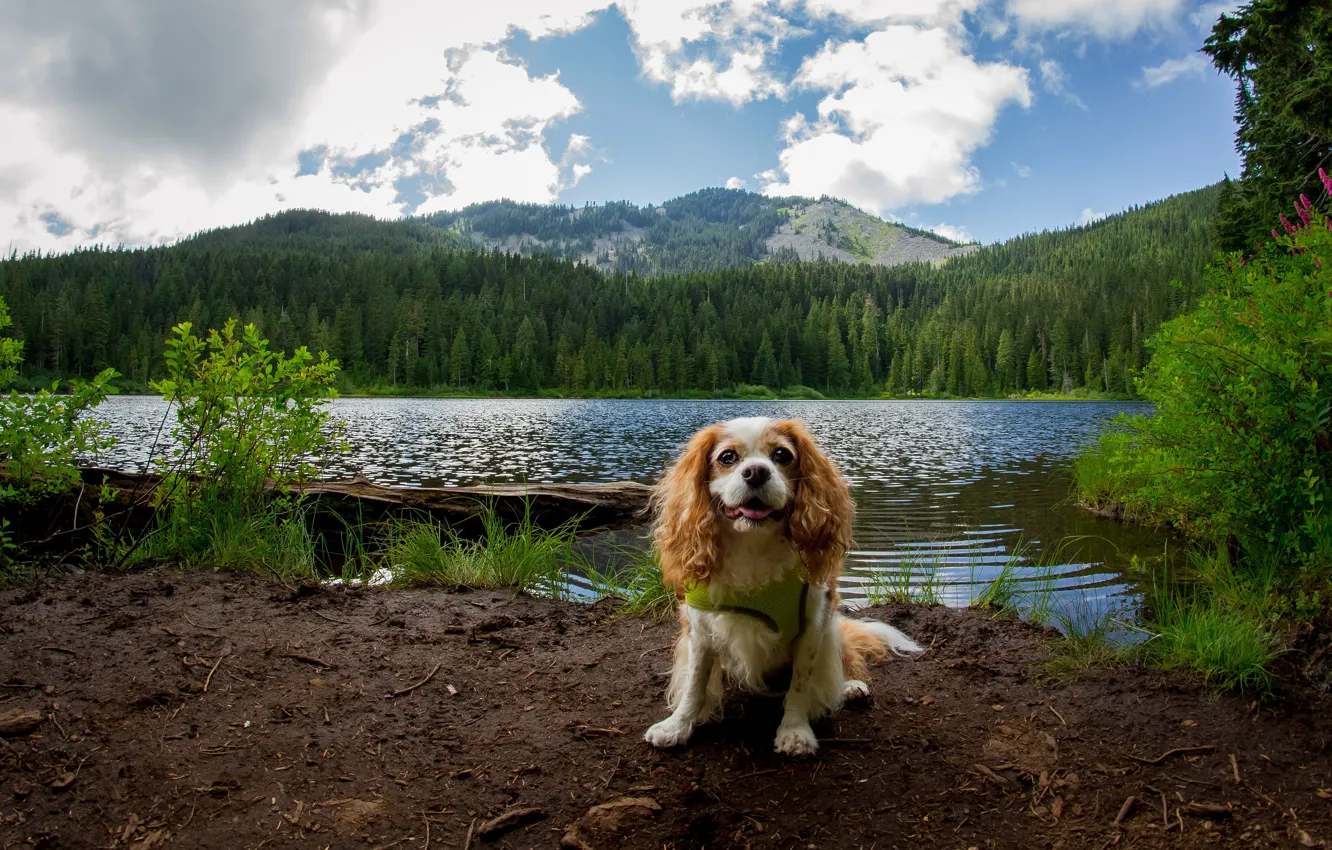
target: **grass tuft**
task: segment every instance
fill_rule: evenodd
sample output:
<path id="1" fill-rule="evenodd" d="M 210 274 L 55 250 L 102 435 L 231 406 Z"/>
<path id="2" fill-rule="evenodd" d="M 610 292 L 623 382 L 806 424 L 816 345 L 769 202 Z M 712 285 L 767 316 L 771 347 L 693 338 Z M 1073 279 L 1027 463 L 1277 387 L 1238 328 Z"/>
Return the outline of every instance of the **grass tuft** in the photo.
<path id="1" fill-rule="evenodd" d="M 663 584 L 660 563 L 655 551 L 626 550 L 627 565 L 601 572 L 589 566 L 585 568 L 585 574 L 598 598 L 614 597 L 624 601 L 618 613 L 664 620 L 675 609 L 675 594 Z"/>
<path id="2" fill-rule="evenodd" d="M 453 588 L 509 588 L 516 592 L 534 592 L 559 598 L 566 594 L 564 577 L 569 569 L 582 566 L 584 560 L 574 547 L 579 518 L 572 519 L 554 529 L 542 529 L 533 521 L 529 508 L 517 523 L 505 523 L 492 505 L 486 505 L 480 516 L 483 527 L 482 539 L 475 541 L 462 538 L 453 529 L 434 520 L 400 521 L 390 526 L 383 544 L 383 558 L 396 586 L 435 586 Z"/>

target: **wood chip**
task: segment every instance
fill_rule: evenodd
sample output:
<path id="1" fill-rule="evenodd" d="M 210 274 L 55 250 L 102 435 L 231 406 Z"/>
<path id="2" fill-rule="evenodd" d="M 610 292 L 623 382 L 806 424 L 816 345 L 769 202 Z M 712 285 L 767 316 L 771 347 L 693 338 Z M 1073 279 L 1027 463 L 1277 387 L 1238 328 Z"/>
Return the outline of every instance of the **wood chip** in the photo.
<path id="1" fill-rule="evenodd" d="M 43 714 L 39 711 L 31 709 L 15 709 L 0 715 L 0 737 L 12 737 L 26 734 L 34 730 L 40 725 L 44 718 Z"/>
<path id="2" fill-rule="evenodd" d="M 1113 826 L 1117 828 L 1121 827 L 1126 818 L 1129 816 L 1137 801 L 1136 796 L 1129 796 L 1121 806 L 1116 817 L 1113 822 Z"/>
<path id="3" fill-rule="evenodd" d="M 1186 814 L 1201 817 L 1214 818 L 1229 817 L 1233 814 L 1229 806 L 1221 803 L 1201 802 L 1191 802 L 1179 808 Z"/>

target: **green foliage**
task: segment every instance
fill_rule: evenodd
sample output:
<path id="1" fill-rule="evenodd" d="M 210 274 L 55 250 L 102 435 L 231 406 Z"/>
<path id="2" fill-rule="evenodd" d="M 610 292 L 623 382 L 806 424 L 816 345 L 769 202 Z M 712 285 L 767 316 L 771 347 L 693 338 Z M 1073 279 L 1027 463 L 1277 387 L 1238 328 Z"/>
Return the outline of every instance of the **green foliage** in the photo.
<path id="1" fill-rule="evenodd" d="M 210 498 L 171 503 L 160 513 L 158 523 L 136 548 L 128 549 L 125 561 L 130 564 L 169 562 L 181 568 L 268 572 L 284 580 L 317 578 L 317 547 L 309 530 L 308 509 L 298 501 L 282 500 L 260 506 L 220 498 L 213 494 Z"/>
<path id="2" fill-rule="evenodd" d="M 397 522 L 390 527 L 383 544 L 382 557 L 397 586 L 437 586 L 451 588 L 509 588 L 516 592 L 536 592 L 558 597 L 564 595 L 564 577 L 569 567 L 581 567 L 584 561 L 574 548 L 578 519 L 573 519 L 550 531 L 536 525 L 528 510 L 517 523 L 506 523 L 492 507 L 487 504 L 480 514 L 484 532 L 480 541 L 464 539 L 452 527 L 429 520 Z"/>
<path id="3" fill-rule="evenodd" d="M 22 352 L 23 344 L 21 340 L 5 337 L 0 337 L 0 389 L 7 387 L 16 375 L 18 366 L 22 360 Z M 4 300 L 0 298 L 0 332 L 12 326 L 12 321 L 8 308 Z"/>
<path id="4" fill-rule="evenodd" d="M 74 382 L 68 395 L 58 395 L 58 384 L 29 395 L 11 391 L 7 397 L 0 397 L 0 471 L 7 480 L 0 487 L 0 501 L 31 500 L 45 494 L 62 492 L 78 481 L 77 461 L 80 457 L 93 456 L 115 443 L 101 423 L 88 416 L 88 412 L 115 390 L 111 383 L 118 375 L 114 369 L 105 369 L 88 382 Z M 0 342 L 0 386 L 9 382 L 22 358 L 22 342 L 4 337 Z M 0 299 L 0 330 L 10 326 L 10 319 L 4 299 Z M 8 538 L 0 535 L 0 560 L 7 549 Z"/>
<path id="5" fill-rule="evenodd" d="M 1321 567 L 1332 566 L 1332 438 L 1332 267 L 1332 237 L 1321 215 L 1310 225 L 1248 262 L 1233 256 L 1216 263 L 1208 273 L 1212 288 L 1195 311 L 1167 323 L 1151 343 L 1156 355 L 1138 390 L 1157 407 L 1155 416 L 1129 419 L 1128 431 L 1106 436 L 1098 449 L 1078 462 L 1078 476 L 1094 502 L 1120 501 L 1133 514 L 1175 524 L 1200 538 L 1223 543 L 1233 539 L 1249 556 L 1285 560 L 1292 566 Z"/>
<path id="6" fill-rule="evenodd" d="M 260 337 L 254 325 L 247 325 L 238 338 L 234 318 L 202 339 L 194 335 L 189 321 L 176 326 L 164 352 L 168 376 L 152 385 L 176 408 L 178 421 L 173 446 L 158 459 L 159 468 L 169 476 L 192 475 L 203 478 L 202 488 L 177 487 L 175 491 L 250 498 L 261 494 L 270 482 L 278 485 L 313 476 L 319 463 L 343 447 L 324 405 L 336 393 L 332 388 L 338 365 L 322 351 L 317 359 L 302 346 L 289 356 L 270 350 L 268 341 Z"/>
<path id="7" fill-rule="evenodd" d="M 1186 306 L 1212 248 L 1211 225 L 1217 191 L 1208 188 L 1113 216 L 1090 227 L 1028 235 L 933 266 L 921 263 L 888 267 L 776 261 L 734 267 L 697 260 L 698 271 L 639 278 L 552 259 L 458 249 L 453 241 L 422 241 L 423 222 L 387 222 L 298 211 L 161 248 L 18 257 L 0 261 L 0 295 L 8 298 L 29 358 L 19 379 L 92 375 L 103 358 L 138 388 L 166 377 L 154 354 L 177 322 L 213 327 L 238 314 L 278 351 L 327 349 L 341 364 L 347 384 L 404 393 L 486 393 L 629 397 L 726 393 L 741 383 L 810 388 L 832 396 L 997 395 L 1036 389 L 1066 392 L 1084 386 L 1115 396 L 1132 392 L 1132 377 L 1145 361 L 1143 339 Z M 739 192 L 732 212 L 723 189 L 716 198 L 672 201 L 691 222 L 749 213 Z M 564 211 L 550 226 L 576 228 L 594 212 Z"/>
<path id="8" fill-rule="evenodd" d="M 868 605 L 898 604 L 913 604 L 935 605 L 940 603 L 940 586 L 937 563 L 925 564 L 908 560 L 892 570 L 874 569 L 867 574 L 864 588 Z"/>
<path id="9" fill-rule="evenodd" d="M 1203 48 L 1219 71 L 1233 78 L 1238 86 L 1236 101 L 1236 146 L 1243 159 L 1243 182 L 1224 187 L 1218 224 L 1218 236 L 1224 250 L 1246 250 L 1266 239 L 1278 213 L 1290 211 L 1293 200 L 1303 194 L 1313 197 L 1319 189 L 1317 174 L 1319 167 L 1332 167 L 1332 5 L 1304 0 L 1255 0 L 1220 16 Z"/>
<path id="10" fill-rule="evenodd" d="M 106 369 L 88 382 L 74 381 L 68 394 L 59 394 L 56 385 L 33 394 L 22 395 L 15 391 L 0 399 L 0 469 L 17 491 L 17 496 L 26 499 L 65 491 L 79 481 L 77 465 L 80 458 L 92 457 L 114 445 L 114 438 L 107 434 L 104 424 L 90 416 L 89 412 L 115 389 L 110 382 L 119 376 L 113 369 Z"/>

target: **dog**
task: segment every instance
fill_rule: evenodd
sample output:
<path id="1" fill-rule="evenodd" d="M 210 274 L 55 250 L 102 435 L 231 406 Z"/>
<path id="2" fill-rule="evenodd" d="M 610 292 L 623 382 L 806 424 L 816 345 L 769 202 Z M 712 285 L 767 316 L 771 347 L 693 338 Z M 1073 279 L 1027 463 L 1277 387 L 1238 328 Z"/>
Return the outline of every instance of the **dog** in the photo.
<path id="1" fill-rule="evenodd" d="M 665 748 L 686 744 L 697 726 L 720 715 L 724 679 L 756 694 L 779 693 L 786 670 L 790 672 L 774 750 L 790 756 L 812 755 L 819 747 L 810 722 L 838 709 L 847 700 L 869 696 L 865 679 L 867 664 L 894 655 L 915 654 L 923 650 L 901 631 L 879 621 L 849 619 L 838 614 L 837 580 L 851 541 L 854 507 L 847 482 L 800 421 L 752 417 L 715 424 L 696 433 L 653 491 L 653 536 L 665 585 L 676 592 L 682 626 L 666 696 L 671 715 L 647 729 L 644 739 L 654 747 Z"/>

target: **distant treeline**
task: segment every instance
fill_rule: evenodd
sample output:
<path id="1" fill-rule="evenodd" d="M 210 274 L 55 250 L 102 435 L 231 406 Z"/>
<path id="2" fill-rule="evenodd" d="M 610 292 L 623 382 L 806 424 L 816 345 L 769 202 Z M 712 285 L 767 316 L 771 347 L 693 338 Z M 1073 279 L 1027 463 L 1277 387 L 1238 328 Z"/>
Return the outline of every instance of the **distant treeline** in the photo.
<path id="1" fill-rule="evenodd" d="M 30 382 L 91 375 L 108 365 L 120 370 L 130 387 L 142 387 L 162 369 L 161 352 L 172 325 L 189 320 L 198 329 L 219 326 L 233 315 L 258 326 L 277 348 L 325 350 L 340 360 L 349 386 L 407 391 L 528 392 L 551 390 L 571 394 L 673 394 L 722 391 L 746 383 L 781 388 L 804 385 L 830 395 L 994 396 L 1024 390 L 1131 392 L 1133 374 L 1146 360 L 1144 341 L 1161 323 L 1184 309 L 1214 249 L 1215 186 L 1116 215 L 1089 227 L 1024 236 L 935 267 L 776 262 L 649 278 L 606 274 L 561 260 L 459 249 L 447 231 L 420 221 L 385 222 L 359 216 L 298 211 L 195 237 L 174 246 L 140 250 L 87 250 L 55 256 L 14 256 L 0 263 L 0 294 L 12 308 L 15 334 L 25 341 L 25 376 Z"/>

